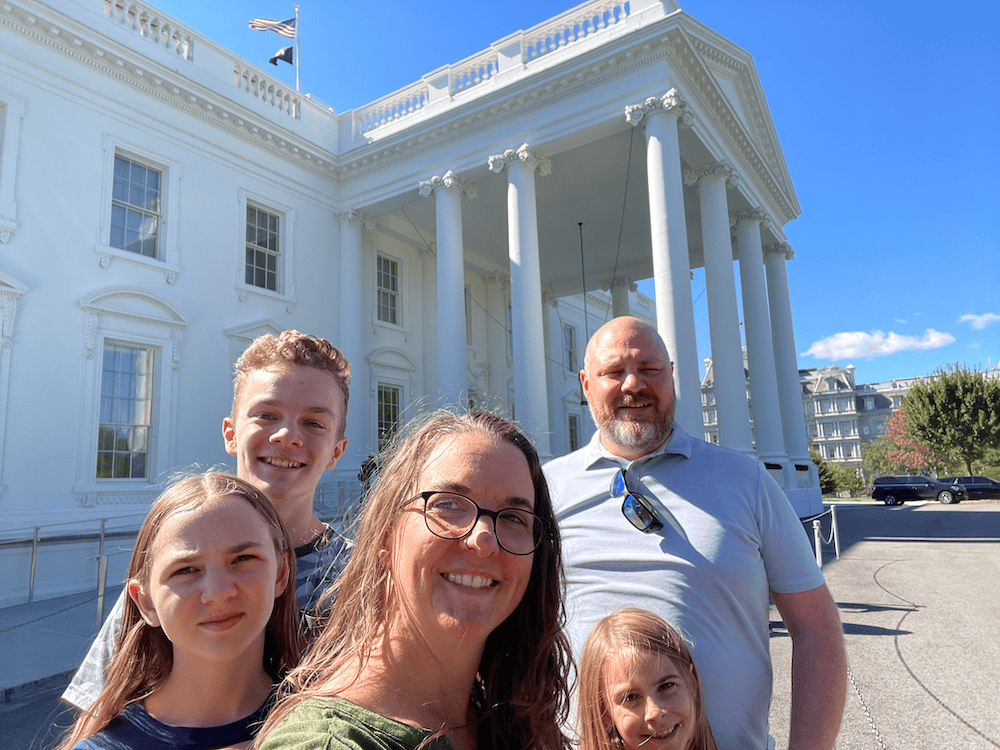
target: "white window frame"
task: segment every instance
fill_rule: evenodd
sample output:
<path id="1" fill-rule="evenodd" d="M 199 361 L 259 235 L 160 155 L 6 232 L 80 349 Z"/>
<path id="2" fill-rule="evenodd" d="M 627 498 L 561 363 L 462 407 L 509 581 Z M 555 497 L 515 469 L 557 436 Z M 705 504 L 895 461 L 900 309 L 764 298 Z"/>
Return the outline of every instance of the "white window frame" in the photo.
<path id="1" fill-rule="evenodd" d="M 95 477 L 97 481 L 118 481 L 136 479 L 148 480 L 154 469 L 149 460 L 155 453 L 154 428 L 153 415 L 156 405 L 156 370 L 158 357 L 162 356 L 161 349 L 107 338 L 103 343 L 101 353 L 102 362 L 100 380 L 100 391 L 98 397 L 100 412 L 104 401 L 105 383 L 104 379 L 108 372 L 105 366 L 108 350 L 113 348 L 147 354 L 149 359 L 145 385 L 148 386 L 143 400 L 148 401 L 148 413 L 143 417 L 134 418 L 127 423 L 114 419 L 112 414 L 106 421 L 101 414 L 98 419 L 97 458 L 95 469 Z M 135 430 L 147 430 L 144 454 L 142 474 L 138 476 L 113 476 L 116 462 L 115 456 L 121 454 L 115 439 L 111 452 L 111 476 L 101 476 L 101 457 L 103 452 L 101 442 L 101 428 L 106 426 L 114 430 L 124 428 L 130 431 L 130 443 Z M 129 453 L 140 453 L 130 448 Z M 116 399 L 122 393 L 115 393 Z M 142 378 L 136 379 L 138 385 Z M 136 375 L 142 375 L 138 369 Z"/>
<path id="2" fill-rule="evenodd" d="M 418 369 L 416 364 L 404 350 L 392 346 L 377 348 L 366 357 L 369 375 L 368 416 L 365 420 L 368 432 L 368 445 L 373 453 L 378 444 L 378 385 L 382 385 L 400 388 L 400 427 L 405 423 L 409 407 L 413 400 L 415 378 Z"/>
<path id="3" fill-rule="evenodd" d="M 376 385 L 375 412 L 375 422 L 376 446 L 381 451 L 400 427 L 403 422 L 402 418 L 404 405 L 403 397 L 404 389 L 400 384 L 378 381 Z M 391 434 L 386 437 L 383 444 L 381 414 L 382 404 L 381 397 L 384 392 L 394 392 L 396 396 L 396 416 Z"/>
<path id="4" fill-rule="evenodd" d="M 296 301 L 294 283 L 294 238 L 296 218 L 295 210 L 290 206 L 283 204 L 272 196 L 265 195 L 240 187 L 237 192 L 239 211 L 238 218 L 235 287 L 240 301 L 245 302 L 252 297 L 267 299 L 284 304 L 286 312 L 292 313 Z M 246 221 L 248 205 L 279 217 L 278 289 L 274 291 L 246 283 Z"/>
<path id="5" fill-rule="evenodd" d="M 580 414 L 576 413 L 569 413 L 567 416 L 567 447 L 570 452 L 577 450 L 583 446 L 583 422 Z M 574 445 L 573 436 L 573 429 L 574 421 L 576 426 L 576 445 Z"/>
<path id="6" fill-rule="evenodd" d="M 29 290 L 26 286 L 0 271 L 0 410 L 4 414 L 10 414 L 9 404 L 11 353 L 14 343 L 14 334 L 18 304 L 21 298 Z M 8 419 L 0 419 L 0 498 L 2 498 L 4 487 L 3 477 L 5 441 L 5 435 Z"/>
<path id="7" fill-rule="evenodd" d="M 18 163 L 20 132 L 25 110 L 23 101 L 0 91 L 0 244 L 9 244 L 17 228 L 17 206 L 15 198 L 16 168 Z"/>
<path id="8" fill-rule="evenodd" d="M 572 373 L 579 373 L 579 362 L 577 354 L 576 338 L 576 327 L 567 323 L 563 323 L 562 327 L 563 343 L 563 364 L 566 370 Z"/>
<path id="9" fill-rule="evenodd" d="M 102 216 L 94 249 L 100 268 L 111 269 L 115 263 L 122 262 L 162 273 L 166 284 L 174 284 L 180 272 L 178 238 L 179 213 L 178 209 L 181 171 L 180 163 L 156 151 L 155 142 L 151 140 L 155 148 L 147 148 L 144 144 L 124 140 L 106 133 L 102 140 L 103 152 Z M 119 155 L 161 172 L 160 187 L 160 206 L 157 239 L 158 252 L 156 259 L 111 246 L 110 242 L 115 158 Z"/>
<path id="10" fill-rule="evenodd" d="M 404 275 L 405 265 L 400 258 L 384 251 L 377 250 L 375 254 L 373 273 L 374 288 L 373 307 L 373 319 L 377 325 L 395 329 L 402 329 L 404 322 Z M 396 276 L 395 305 L 396 321 L 383 320 L 380 316 L 380 298 L 381 288 L 379 284 L 379 263 L 380 259 L 396 264 Z"/>
<path id="11" fill-rule="evenodd" d="M 84 313 L 84 332 L 83 409 L 78 440 L 76 479 L 73 490 L 77 502 L 83 506 L 112 505 L 149 505 L 158 493 L 163 476 L 175 466 L 179 381 L 183 331 L 190 322 L 172 302 L 146 289 L 119 287 L 101 291 L 78 302 Z M 154 349 L 152 425 L 147 463 L 147 477 L 140 479 L 96 479 L 100 395 L 103 355 L 106 342 Z"/>

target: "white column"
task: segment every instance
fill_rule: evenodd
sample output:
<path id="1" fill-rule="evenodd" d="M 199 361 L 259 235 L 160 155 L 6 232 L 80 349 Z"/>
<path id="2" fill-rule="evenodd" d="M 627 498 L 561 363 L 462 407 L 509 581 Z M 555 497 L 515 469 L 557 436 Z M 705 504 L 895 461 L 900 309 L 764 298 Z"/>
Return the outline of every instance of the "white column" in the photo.
<path id="1" fill-rule="evenodd" d="M 487 329 L 487 349 L 489 369 L 489 391 L 492 399 L 498 399 L 506 405 L 507 383 L 509 376 L 508 351 L 508 339 L 506 327 L 507 315 L 507 300 L 506 293 L 510 286 L 510 276 L 505 273 L 495 272 L 484 277 L 487 298 L 485 304 L 488 316 Z"/>
<path id="2" fill-rule="evenodd" d="M 693 119 L 675 88 L 660 97 L 651 97 L 642 104 L 626 106 L 626 120 L 634 126 L 644 122 L 647 151 L 646 159 L 650 214 L 652 255 L 658 330 L 674 363 L 674 377 L 677 400 L 676 420 L 689 434 L 702 435 L 703 429 L 698 361 L 690 280 L 690 263 L 686 231 L 678 134 L 678 120 L 688 125 Z"/>
<path id="3" fill-rule="evenodd" d="M 362 225 L 374 230 L 376 219 L 359 211 L 351 209 L 335 214 L 340 226 L 340 293 L 338 311 L 339 315 L 337 340 L 332 342 L 347 358 L 351 365 L 351 392 L 353 396 L 349 400 L 346 434 L 348 441 L 347 451 L 340 461 L 346 467 L 359 466 L 361 462 L 375 447 L 367 445 L 366 427 L 370 422 L 367 412 L 368 400 L 363 392 L 368 379 L 363 340 L 363 318 L 364 314 L 362 262 Z"/>
<path id="4" fill-rule="evenodd" d="M 510 262 L 515 402 L 517 420 L 527 431 L 543 459 L 551 455 L 547 409 L 542 305 L 535 186 L 535 169 L 546 175 L 551 171 L 550 161 L 531 149 L 527 143 L 518 148 L 506 150 L 503 154 L 491 155 L 488 162 L 491 171 L 498 173 L 506 168 L 508 177 L 507 204 L 509 258 Z"/>
<path id="5" fill-rule="evenodd" d="M 612 310 L 612 317 L 630 316 L 630 312 L 629 293 L 636 290 L 636 284 L 627 278 L 620 278 L 613 281 L 611 288 Z"/>
<path id="6" fill-rule="evenodd" d="M 738 184 L 732 166 L 724 162 L 686 171 L 684 177 L 687 184 L 697 183 L 699 194 L 710 333 L 719 443 L 752 456 L 754 452 L 744 372 L 726 190 L 726 183 Z"/>
<path id="7" fill-rule="evenodd" d="M 810 474 L 815 473 L 815 467 L 808 455 L 808 443 L 795 345 L 786 267 L 786 261 L 794 258 L 794 252 L 787 243 L 771 244 L 764 248 L 764 255 L 777 380 L 785 447 L 796 468 L 796 475 L 802 476 L 803 471 L 797 467 L 804 467 Z M 798 485 L 812 485 L 811 481 L 799 480 Z M 814 480 L 818 486 L 818 474 Z"/>
<path id="8" fill-rule="evenodd" d="M 420 183 L 418 192 L 425 197 L 433 193 L 436 201 L 437 291 L 437 331 L 438 391 L 441 405 L 455 405 L 464 407 L 467 403 L 468 381 L 467 348 L 465 331 L 464 280 L 464 256 L 461 201 L 463 193 L 473 199 L 476 194 L 476 186 L 448 170 L 443 176 L 435 176 Z"/>
<path id="9" fill-rule="evenodd" d="M 763 211 L 758 209 L 735 215 L 747 351 L 754 430 L 758 457 L 765 462 L 781 465 L 782 486 L 788 488 L 792 484 L 787 455 L 785 451 L 779 402 L 769 315 L 764 276 L 760 231 L 761 223 L 767 220 Z"/>

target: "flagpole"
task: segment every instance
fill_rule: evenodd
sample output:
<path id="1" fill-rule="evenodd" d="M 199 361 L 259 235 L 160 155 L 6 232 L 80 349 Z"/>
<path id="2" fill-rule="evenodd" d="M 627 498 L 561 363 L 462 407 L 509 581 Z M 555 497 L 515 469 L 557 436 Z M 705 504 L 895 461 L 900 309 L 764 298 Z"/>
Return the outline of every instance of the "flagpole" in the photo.
<path id="1" fill-rule="evenodd" d="M 295 4 L 296 19 L 295 30 L 295 58 L 296 80 L 296 88 L 297 92 L 300 92 L 300 69 L 301 61 L 299 45 L 299 6 Z"/>

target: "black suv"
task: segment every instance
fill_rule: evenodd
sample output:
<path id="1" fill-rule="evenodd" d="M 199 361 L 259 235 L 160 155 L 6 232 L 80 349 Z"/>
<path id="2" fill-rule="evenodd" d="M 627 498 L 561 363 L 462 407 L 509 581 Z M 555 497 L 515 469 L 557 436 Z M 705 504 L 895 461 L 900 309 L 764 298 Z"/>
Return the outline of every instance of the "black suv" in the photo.
<path id="1" fill-rule="evenodd" d="M 870 494 L 873 499 L 882 501 L 887 505 L 901 505 L 905 500 L 936 499 L 942 503 L 948 504 L 957 503 L 966 498 L 966 494 L 961 485 L 935 480 L 922 475 L 909 475 L 907 476 L 887 476 L 876 478 L 873 483 Z"/>
<path id="2" fill-rule="evenodd" d="M 964 477 L 958 477 L 942 478 L 940 481 L 950 484 L 956 484 L 962 487 L 966 492 L 970 499 L 1000 499 L 1000 483 L 995 480 L 988 477 L 974 476 L 975 477 L 966 476 Z"/>

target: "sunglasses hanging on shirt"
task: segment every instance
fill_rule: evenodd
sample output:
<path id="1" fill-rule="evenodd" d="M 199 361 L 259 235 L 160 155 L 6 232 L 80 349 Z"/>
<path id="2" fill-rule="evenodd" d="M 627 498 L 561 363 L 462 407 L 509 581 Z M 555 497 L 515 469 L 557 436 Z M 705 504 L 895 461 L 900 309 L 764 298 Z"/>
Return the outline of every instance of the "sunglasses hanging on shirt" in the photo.
<path id="1" fill-rule="evenodd" d="M 616 498 L 625 495 L 621 510 L 623 514 L 635 528 L 645 533 L 653 533 L 663 528 L 663 524 L 652 504 L 642 495 L 631 491 L 628 486 L 624 469 L 619 469 L 611 480 L 610 491 L 611 497 Z"/>

